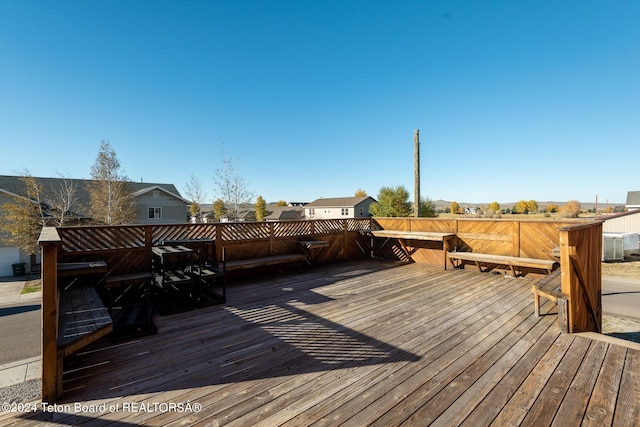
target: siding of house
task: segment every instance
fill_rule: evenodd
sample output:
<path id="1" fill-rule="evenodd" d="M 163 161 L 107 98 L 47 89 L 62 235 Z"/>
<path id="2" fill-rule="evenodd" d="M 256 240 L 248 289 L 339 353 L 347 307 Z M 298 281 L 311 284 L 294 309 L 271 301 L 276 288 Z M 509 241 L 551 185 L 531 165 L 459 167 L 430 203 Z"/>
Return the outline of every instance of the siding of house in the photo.
<path id="1" fill-rule="evenodd" d="M 370 217 L 369 206 L 376 201 L 370 197 L 350 197 L 344 198 L 319 199 L 305 206 L 305 215 L 307 219 L 332 219 L 361 218 Z"/>
<path id="2" fill-rule="evenodd" d="M 305 209 L 307 218 L 312 219 L 333 219 L 348 218 L 352 218 L 354 209 L 352 208 L 330 207 L 317 207 Z M 346 209 L 347 214 L 343 214 L 343 209 Z"/>
<path id="3" fill-rule="evenodd" d="M 634 233 L 640 233 L 640 210 L 636 210 L 624 214 L 612 216 L 611 218 L 606 218 L 608 217 L 600 218 L 605 220 L 603 224 L 603 232 L 611 232 Z"/>
<path id="4" fill-rule="evenodd" d="M 3 242 L 3 236 L 0 232 L 0 277 L 13 275 L 12 264 L 22 262 L 27 263 L 29 262 L 29 258 L 28 254 L 25 254 L 16 247 L 9 246 Z M 15 199 L 0 190 L 0 207 L 6 203 L 15 203 Z M 30 265 L 26 267 L 30 270 Z"/>
<path id="5" fill-rule="evenodd" d="M 161 224 L 184 223 L 188 220 L 186 205 L 184 202 L 161 190 L 152 190 L 139 196 L 135 199 L 138 207 L 138 221 L 142 224 Z M 149 208 L 161 208 L 161 218 L 149 218 Z"/>
<path id="6" fill-rule="evenodd" d="M 359 218 L 370 217 L 371 215 L 369 211 L 370 206 L 374 203 L 373 199 L 370 198 L 365 200 L 357 205 L 356 206 L 354 210 L 354 218 Z"/>

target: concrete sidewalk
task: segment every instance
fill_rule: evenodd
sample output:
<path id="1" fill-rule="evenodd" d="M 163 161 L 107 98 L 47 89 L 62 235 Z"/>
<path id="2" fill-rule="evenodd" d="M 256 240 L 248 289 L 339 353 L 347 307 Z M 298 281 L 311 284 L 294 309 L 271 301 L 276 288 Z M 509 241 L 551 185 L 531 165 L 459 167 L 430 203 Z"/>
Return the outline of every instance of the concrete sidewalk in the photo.
<path id="1" fill-rule="evenodd" d="M 4 365 L 0 365 L 0 389 L 27 381 L 41 378 L 41 359 L 39 355 L 35 357 L 10 363 Z"/>
<path id="2" fill-rule="evenodd" d="M 22 382 L 40 378 L 41 374 L 41 357 L 37 356 L 31 358 L 0 365 L 0 388 L 11 386 Z M 25 294 L 20 294 L 26 282 L 25 278 L 2 277 L 0 280 L 0 308 L 18 303 L 32 301 L 41 302 L 42 292 L 36 292 Z"/>

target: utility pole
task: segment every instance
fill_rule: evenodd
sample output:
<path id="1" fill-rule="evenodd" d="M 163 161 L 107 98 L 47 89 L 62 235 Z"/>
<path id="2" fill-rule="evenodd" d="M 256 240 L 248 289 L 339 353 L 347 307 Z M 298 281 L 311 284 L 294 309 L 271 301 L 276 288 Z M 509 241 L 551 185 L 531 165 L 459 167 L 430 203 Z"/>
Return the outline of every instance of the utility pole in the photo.
<path id="1" fill-rule="evenodd" d="M 420 164 L 419 141 L 419 129 L 415 129 L 414 134 L 414 214 L 415 218 L 420 217 Z"/>

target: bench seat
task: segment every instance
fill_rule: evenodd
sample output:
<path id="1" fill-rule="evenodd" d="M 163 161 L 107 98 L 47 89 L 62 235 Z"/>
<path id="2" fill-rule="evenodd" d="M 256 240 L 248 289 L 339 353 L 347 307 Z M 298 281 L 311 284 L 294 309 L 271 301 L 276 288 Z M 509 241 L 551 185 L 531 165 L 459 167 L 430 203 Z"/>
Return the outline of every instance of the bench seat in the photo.
<path id="1" fill-rule="evenodd" d="M 130 273 L 118 275 L 108 276 L 105 279 L 105 288 L 110 289 L 116 287 L 120 287 L 128 284 L 132 282 L 140 282 L 149 281 L 153 280 L 153 273 L 149 272 L 137 272 L 133 273 Z"/>
<path id="2" fill-rule="evenodd" d="M 57 346 L 60 357 L 66 357 L 76 352 L 87 345 L 108 334 L 113 330 L 113 321 L 94 287 L 90 286 L 82 286 L 60 291 L 59 310 L 58 337 Z"/>
<path id="3" fill-rule="evenodd" d="M 246 259 L 227 261 L 223 264 L 226 271 L 230 271 L 277 265 L 297 262 L 306 261 L 307 257 L 303 254 L 285 254 L 281 255 L 277 255 L 260 257 Z"/>
<path id="4" fill-rule="evenodd" d="M 84 262 L 80 262 L 58 263 L 57 266 L 58 277 L 78 276 L 92 274 L 103 274 L 107 273 L 107 265 L 105 261 L 99 260 L 98 261 Z"/>
<path id="5" fill-rule="evenodd" d="M 455 267 L 454 260 L 463 261 L 469 261 L 474 262 L 480 271 L 483 271 L 480 263 L 509 266 L 514 276 L 516 275 L 516 267 L 520 267 L 546 270 L 547 273 L 550 273 L 559 266 L 558 262 L 551 260 L 545 260 L 530 258 L 505 256 L 499 255 L 486 254 L 471 252 L 448 252 L 447 257 Z"/>
<path id="6" fill-rule="evenodd" d="M 558 303 L 558 299 L 562 298 L 561 283 L 561 270 L 557 269 L 549 275 L 539 280 L 531 286 L 530 290 L 534 295 L 534 308 L 536 316 L 540 317 L 540 296 L 548 299 L 554 303 Z"/>

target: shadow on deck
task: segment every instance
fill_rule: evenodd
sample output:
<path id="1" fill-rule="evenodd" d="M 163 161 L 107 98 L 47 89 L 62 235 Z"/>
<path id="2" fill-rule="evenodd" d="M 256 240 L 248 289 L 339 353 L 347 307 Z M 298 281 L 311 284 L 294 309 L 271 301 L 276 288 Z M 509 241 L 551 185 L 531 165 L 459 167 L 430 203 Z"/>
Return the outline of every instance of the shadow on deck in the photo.
<path id="1" fill-rule="evenodd" d="M 69 360 L 65 367 L 65 392 L 59 411 L 20 416 L 20 425 L 46 420 L 67 426 L 92 421 L 137 425 L 211 424 L 216 425 L 447 425 L 564 424 L 632 425 L 638 421 L 640 351 L 575 335 L 561 334 L 555 323 L 556 306 L 545 302 L 540 319 L 534 316 L 530 281 L 468 271 L 449 271 L 418 264 L 397 264 L 365 261 L 318 268 L 301 273 L 239 283 L 229 287 L 227 304 L 156 319 L 158 335 L 115 345 L 105 339 Z M 89 405 L 78 413 L 75 404 Z"/>

